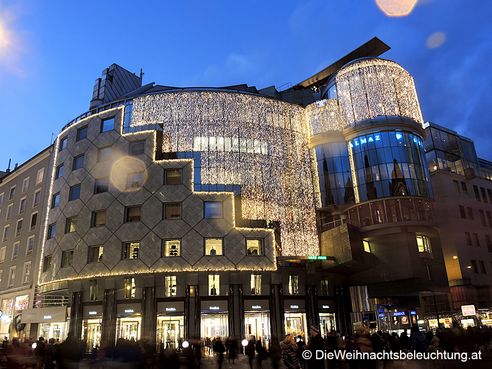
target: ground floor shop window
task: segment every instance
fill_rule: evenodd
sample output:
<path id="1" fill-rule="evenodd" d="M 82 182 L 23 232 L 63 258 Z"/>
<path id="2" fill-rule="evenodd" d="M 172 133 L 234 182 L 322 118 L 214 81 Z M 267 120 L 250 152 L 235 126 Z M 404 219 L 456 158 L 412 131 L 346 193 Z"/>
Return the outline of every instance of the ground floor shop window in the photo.
<path id="1" fill-rule="evenodd" d="M 140 339 L 141 321 L 141 317 L 126 317 L 124 318 L 118 318 L 117 323 L 117 339 L 121 338 L 129 340 L 134 340 L 136 341 Z"/>
<path id="2" fill-rule="evenodd" d="M 291 334 L 296 336 L 301 335 L 306 340 L 307 327 L 306 318 L 306 313 L 285 313 L 285 334 Z"/>
<path id="3" fill-rule="evenodd" d="M 223 339 L 228 336 L 228 313 L 218 313 L 216 314 L 202 314 L 201 319 L 201 335 L 203 339 L 209 338 L 212 339 L 215 337 L 220 337 Z"/>
<path id="4" fill-rule="evenodd" d="M 43 337 L 47 340 L 51 338 L 61 341 L 65 340 L 67 336 L 68 332 L 68 322 L 54 322 L 52 323 L 41 323 L 39 326 L 39 332 L 38 336 Z"/>
<path id="5" fill-rule="evenodd" d="M 96 347 L 100 347 L 101 339 L 102 319 L 86 319 L 88 320 L 83 320 L 82 325 L 83 328 L 82 333 L 82 340 L 86 342 L 86 350 L 89 352 Z"/>
<path id="6" fill-rule="evenodd" d="M 157 343 L 160 348 L 167 349 L 177 349 L 183 340 L 184 334 L 184 316 L 157 316 Z"/>
<path id="7" fill-rule="evenodd" d="M 336 325 L 335 314 L 333 313 L 321 313 L 319 314 L 320 322 L 320 332 L 323 338 L 329 335 L 332 331 L 336 331 Z"/>

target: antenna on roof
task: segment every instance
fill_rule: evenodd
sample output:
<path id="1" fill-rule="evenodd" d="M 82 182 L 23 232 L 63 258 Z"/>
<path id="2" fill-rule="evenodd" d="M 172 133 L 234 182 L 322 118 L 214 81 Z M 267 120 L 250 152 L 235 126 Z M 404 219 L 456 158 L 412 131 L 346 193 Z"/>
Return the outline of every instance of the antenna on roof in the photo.
<path id="1" fill-rule="evenodd" d="M 143 68 L 140 68 L 140 79 L 142 82 L 144 73 L 143 71 Z"/>
<path id="2" fill-rule="evenodd" d="M 6 170 L 7 173 L 10 172 L 11 158 L 9 158 L 8 167 Z"/>
<path id="3" fill-rule="evenodd" d="M 53 143 L 53 138 L 54 134 L 52 131 L 50 141 L 50 145 L 54 144 Z"/>

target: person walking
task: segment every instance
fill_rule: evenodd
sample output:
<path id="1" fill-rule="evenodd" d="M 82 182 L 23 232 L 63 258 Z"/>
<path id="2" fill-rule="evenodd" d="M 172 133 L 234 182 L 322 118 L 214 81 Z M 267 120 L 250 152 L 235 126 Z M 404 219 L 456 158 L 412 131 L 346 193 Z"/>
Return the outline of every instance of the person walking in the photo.
<path id="1" fill-rule="evenodd" d="M 222 366 L 224 358 L 224 353 L 226 350 L 224 345 L 220 337 L 217 337 L 214 342 L 213 345 L 213 350 L 217 355 L 217 359 L 218 369 L 222 369 Z"/>
<path id="2" fill-rule="evenodd" d="M 287 369 L 301 369 L 300 362 L 297 353 L 297 345 L 293 336 L 288 334 L 284 339 L 282 343 L 280 344 L 282 357 L 283 362 Z"/>
<path id="3" fill-rule="evenodd" d="M 251 336 L 245 349 L 245 353 L 248 357 L 249 368 L 252 369 L 253 369 L 253 363 L 255 355 L 255 336 Z"/>
<path id="4" fill-rule="evenodd" d="M 310 328 L 310 339 L 307 348 L 311 353 L 311 357 L 308 363 L 308 369 L 325 369 L 325 364 L 323 359 L 316 359 L 316 352 L 319 350 L 324 352 L 325 346 L 323 339 L 320 334 L 319 328 L 313 325 Z"/>

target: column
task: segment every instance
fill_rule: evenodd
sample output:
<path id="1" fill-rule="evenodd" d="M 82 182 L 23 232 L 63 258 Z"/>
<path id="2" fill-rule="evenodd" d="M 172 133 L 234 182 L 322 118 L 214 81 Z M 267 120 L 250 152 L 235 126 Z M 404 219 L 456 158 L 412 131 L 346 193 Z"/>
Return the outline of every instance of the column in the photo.
<path id="1" fill-rule="evenodd" d="M 272 336 L 277 336 L 280 340 L 285 335 L 284 316 L 284 312 L 283 289 L 281 284 L 271 284 L 270 304 L 271 326 L 272 333 L 271 331 Z"/>
<path id="2" fill-rule="evenodd" d="M 82 318 L 83 314 L 82 297 L 82 291 L 75 291 L 77 292 L 72 292 L 71 299 L 70 321 L 69 326 L 69 335 L 76 338 L 80 339 L 82 332 Z"/>
<path id="3" fill-rule="evenodd" d="M 107 289 L 104 291 L 103 306 L 102 331 L 101 334 L 101 345 L 115 345 L 117 312 L 116 289 Z"/>
<path id="4" fill-rule="evenodd" d="M 142 329 L 142 337 L 150 339 L 150 342 L 156 342 L 156 318 L 157 305 L 155 293 L 155 287 L 144 287 L 142 293 L 143 291 L 142 308 L 143 316 Z"/>
<path id="5" fill-rule="evenodd" d="M 350 316 L 351 308 L 350 295 L 348 287 L 343 286 L 339 286 L 335 288 L 335 302 L 336 316 L 337 326 L 342 335 L 351 333 L 351 320 Z"/>
<path id="6" fill-rule="evenodd" d="M 229 336 L 238 337 L 244 337 L 244 312 L 243 297 L 242 288 L 240 284 L 232 284 L 229 286 L 228 307 L 228 314 L 229 332 Z"/>
<path id="7" fill-rule="evenodd" d="M 306 285 L 306 310 L 308 330 L 311 325 L 319 326 L 319 309 L 316 288 L 316 286 L 312 285 Z"/>
<path id="8" fill-rule="evenodd" d="M 185 308 L 185 334 L 186 338 L 200 338 L 200 309 L 199 286 L 197 285 L 186 285 Z"/>

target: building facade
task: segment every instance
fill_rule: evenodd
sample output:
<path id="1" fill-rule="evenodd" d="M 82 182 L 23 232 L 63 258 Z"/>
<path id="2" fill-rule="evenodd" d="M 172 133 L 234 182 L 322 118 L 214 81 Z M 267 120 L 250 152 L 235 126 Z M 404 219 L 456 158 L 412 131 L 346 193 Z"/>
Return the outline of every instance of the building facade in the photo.
<path id="1" fill-rule="evenodd" d="M 475 305 L 477 309 L 489 309 L 492 305 L 492 199 L 492 186 L 490 174 L 490 162 L 477 157 L 473 141 L 453 131 L 433 123 L 426 123 L 426 155 L 433 185 L 437 205 L 436 212 L 442 241 L 444 258 L 451 292 L 453 309 L 460 312 L 462 305 Z"/>
<path id="2" fill-rule="evenodd" d="M 1 302 L 0 335 L 9 336 L 18 332 L 22 337 L 30 327 L 25 328 L 21 320 L 22 311 L 34 306 L 35 288 L 37 277 L 35 273 L 39 266 L 40 236 L 43 226 L 42 221 L 45 217 L 45 205 L 47 188 L 46 181 L 50 159 L 51 148 L 47 148 L 24 164 L 17 167 L 12 171 L 4 172 L 0 180 L 0 228 L 1 232 L 0 247 L 0 298 Z"/>
<path id="3" fill-rule="evenodd" d="M 142 83 L 142 78 L 113 63 L 96 81 L 89 110 L 66 125 L 57 136 L 46 162 L 42 225 L 37 232 L 40 242 L 37 255 L 36 288 L 28 309 L 22 311 L 21 322 L 28 325 L 29 334 L 63 338 L 70 332 L 86 341 L 88 349 L 100 344 L 113 344 L 117 338 L 148 339 L 159 347 L 177 347 L 184 338 L 198 337 L 204 339 L 217 336 L 262 337 L 265 342 L 288 333 L 306 335 L 311 324 L 319 325 L 323 335 L 335 329 L 346 333 L 362 322 L 373 328 L 399 330 L 427 322 L 450 310 L 448 282 L 434 210 L 433 191 L 424 150 L 425 130 L 413 79 L 398 63 L 377 57 L 389 47 L 375 38 L 312 77 L 285 91 L 271 87 L 260 90 L 246 85 L 217 88 L 179 88 Z"/>

